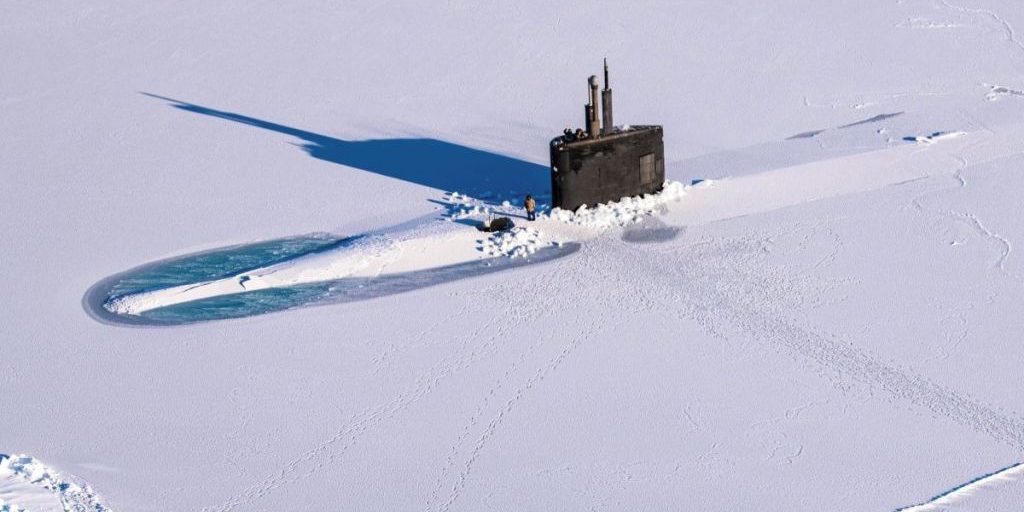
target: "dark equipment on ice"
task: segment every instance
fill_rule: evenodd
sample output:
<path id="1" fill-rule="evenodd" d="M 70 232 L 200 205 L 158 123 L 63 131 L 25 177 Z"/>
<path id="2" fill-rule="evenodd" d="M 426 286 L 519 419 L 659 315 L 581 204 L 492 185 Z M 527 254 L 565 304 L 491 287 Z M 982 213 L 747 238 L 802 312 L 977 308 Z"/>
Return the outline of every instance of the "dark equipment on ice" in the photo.
<path id="1" fill-rule="evenodd" d="M 489 222 L 483 223 L 477 227 L 478 230 L 486 232 L 506 231 L 511 229 L 515 226 L 512 220 L 507 217 L 498 217 L 490 220 Z"/>
<path id="2" fill-rule="evenodd" d="M 568 210 L 577 210 L 582 204 L 594 205 L 627 197 L 653 193 L 661 190 L 665 180 L 663 130 L 660 125 L 646 125 L 617 128 L 613 126 L 612 93 L 609 84 L 607 61 L 604 63 L 604 88 L 601 94 L 601 108 L 598 107 L 598 85 L 596 76 L 588 77 L 589 96 L 585 111 L 586 132 L 578 128 L 574 134 L 568 129 L 550 142 L 550 151 L 553 206 Z"/>

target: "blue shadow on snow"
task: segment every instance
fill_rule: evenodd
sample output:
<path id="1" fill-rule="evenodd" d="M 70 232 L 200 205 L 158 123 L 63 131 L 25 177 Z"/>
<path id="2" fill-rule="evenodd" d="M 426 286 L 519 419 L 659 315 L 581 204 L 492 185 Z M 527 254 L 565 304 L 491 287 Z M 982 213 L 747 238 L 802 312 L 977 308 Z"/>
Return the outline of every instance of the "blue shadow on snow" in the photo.
<path id="1" fill-rule="evenodd" d="M 453 191 L 479 198 L 494 197 L 509 199 L 511 193 L 520 194 L 531 193 L 535 195 L 547 192 L 550 188 L 548 168 L 542 165 L 437 139 L 414 138 L 379 139 L 348 141 L 231 112 L 223 111 L 149 93 L 141 92 L 147 96 L 166 101 L 176 109 L 235 122 L 288 135 L 302 140 L 301 148 L 314 158 L 445 191 Z"/>

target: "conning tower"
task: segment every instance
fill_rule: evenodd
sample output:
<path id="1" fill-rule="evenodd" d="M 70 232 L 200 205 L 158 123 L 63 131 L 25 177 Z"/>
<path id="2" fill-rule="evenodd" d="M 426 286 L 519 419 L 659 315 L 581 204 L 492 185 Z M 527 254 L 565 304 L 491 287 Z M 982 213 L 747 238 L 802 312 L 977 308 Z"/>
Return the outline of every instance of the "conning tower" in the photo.
<path id="1" fill-rule="evenodd" d="M 665 181 L 663 131 L 661 125 L 642 125 L 617 128 L 613 123 L 612 91 L 610 87 L 608 65 L 604 60 L 604 87 L 598 99 L 598 77 L 590 76 L 588 80 L 588 100 L 584 110 L 584 128 L 574 130 L 567 128 L 562 135 L 553 139 L 550 145 L 552 192 L 553 206 L 574 211 L 584 204 L 592 205 L 660 191 Z"/>

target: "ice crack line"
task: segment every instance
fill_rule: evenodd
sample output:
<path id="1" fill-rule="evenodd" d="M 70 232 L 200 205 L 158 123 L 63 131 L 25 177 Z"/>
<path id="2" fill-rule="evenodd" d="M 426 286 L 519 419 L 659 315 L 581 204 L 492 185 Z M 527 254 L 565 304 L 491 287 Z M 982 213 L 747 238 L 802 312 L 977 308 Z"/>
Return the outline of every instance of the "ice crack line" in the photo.
<path id="1" fill-rule="evenodd" d="M 986 237 L 996 241 L 1003 246 L 1001 253 L 996 265 L 1001 272 L 1008 275 L 1005 266 L 1012 250 L 1012 245 L 1008 239 L 988 229 L 974 214 L 968 213 L 948 212 L 953 216 L 963 219 L 980 234 Z"/>
<path id="2" fill-rule="evenodd" d="M 990 18 L 1001 26 L 1005 34 L 1006 40 L 1017 47 L 1020 51 L 1024 52 L 1024 44 L 1017 37 L 1014 29 L 1011 24 L 996 13 L 990 10 L 984 9 L 969 8 L 950 4 L 947 0 L 940 0 L 944 7 L 963 13 L 972 14 L 978 14 L 986 16 Z"/>
<path id="3" fill-rule="evenodd" d="M 1002 246 L 999 256 L 994 267 L 1004 274 L 1019 281 L 1019 277 L 1007 271 L 1006 264 L 1013 249 L 1011 242 L 1005 237 L 991 230 L 983 224 L 975 214 L 968 212 L 964 213 L 948 210 L 930 211 L 932 213 L 963 222 L 980 235 L 996 242 Z M 964 154 L 982 142 L 977 142 L 968 146 L 959 154 L 951 154 L 960 164 L 959 168 L 954 172 L 953 177 L 957 183 L 957 188 L 966 188 L 967 182 L 963 175 L 964 171 L 970 166 Z M 918 212 L 930 212 L 924 206 L 921 201 L 926 196 L 941 192 L 946 192 L 950 189 L 930 190 L 914 198 L 911 203 Z"/>
<path id="4" fill-rule="evenodd" d="M 1015 480 L 1024 474 L 1024 463 L 1017 463 L 1000 470 L 981 476 L 942 493 L 925 502 L 907 507 L 898 508 L 895 512 L 925 512 L 942 510 L 958 500 L 971 495 L 980 489 L 990 487 L 996 484 Z"/>

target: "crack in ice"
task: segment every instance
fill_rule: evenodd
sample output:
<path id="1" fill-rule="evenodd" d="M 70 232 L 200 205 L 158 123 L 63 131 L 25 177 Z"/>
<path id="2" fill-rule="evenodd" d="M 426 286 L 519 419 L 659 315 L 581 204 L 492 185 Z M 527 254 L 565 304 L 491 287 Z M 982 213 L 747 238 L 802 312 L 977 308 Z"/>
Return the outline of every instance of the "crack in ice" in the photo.
<path id="1" fill-rule="evenodd" d="M 986 474 L 937 495 L 926 502 L 906 507 L 899 508 L 894 512 L 926 512 L 942 510 L 959 500 L 972 495 L 984 488 L 990 487 L 994 484 L 1015 481 L 1020 475 L 1024 474 L 1024 463 L 1017 463 L 1000 470 Z"/>

